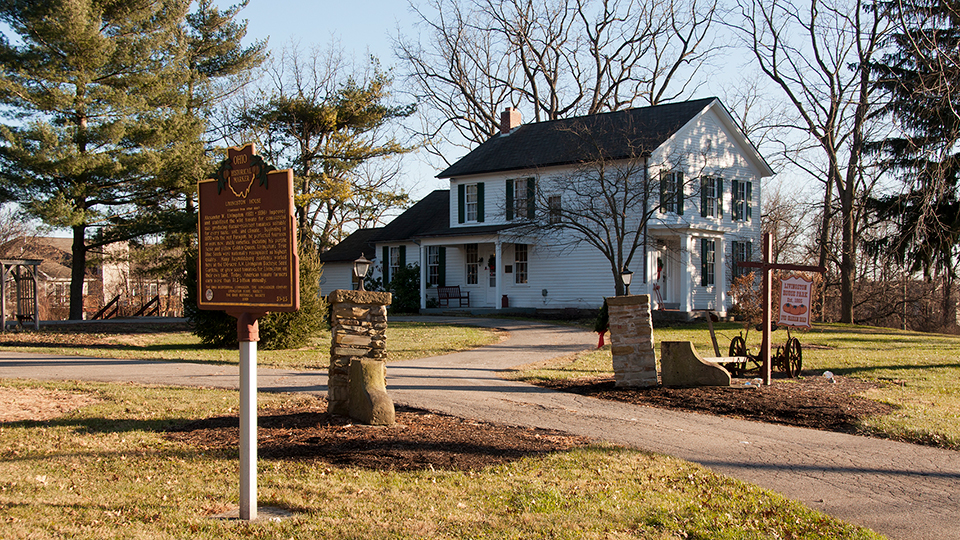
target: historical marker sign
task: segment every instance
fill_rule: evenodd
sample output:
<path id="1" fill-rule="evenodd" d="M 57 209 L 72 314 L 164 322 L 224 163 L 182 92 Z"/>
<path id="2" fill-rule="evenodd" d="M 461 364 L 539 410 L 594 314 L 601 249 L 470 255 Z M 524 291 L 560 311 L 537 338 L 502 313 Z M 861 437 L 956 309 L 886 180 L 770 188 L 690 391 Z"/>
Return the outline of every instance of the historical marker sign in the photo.
<path id="1" fill-rule="evenodd" d="M 252 143 L 239 148 L 228 148 L 228 158 L 221 166 L 216 178 L 199 182 L 199 231 L 200 247 L 198 304 L 201 309 L 224 310 L 232 313 L 247 312 L 295 311 L 299 309 L 299 265 L 296 246 L 296 231 L 294 218 L 292 170 L 276 171 L 255 154 Z"/>

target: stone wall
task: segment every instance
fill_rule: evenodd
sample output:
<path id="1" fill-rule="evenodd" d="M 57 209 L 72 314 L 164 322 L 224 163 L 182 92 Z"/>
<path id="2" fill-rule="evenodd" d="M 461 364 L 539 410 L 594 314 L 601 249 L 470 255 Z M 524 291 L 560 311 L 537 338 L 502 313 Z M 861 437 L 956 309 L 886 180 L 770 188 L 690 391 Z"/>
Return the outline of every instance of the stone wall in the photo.
<path id="1" fill-rule="evenodd" d="M 650 295 L 632 295 L 607 298 L 613 367 L 616 387 L 643 387 L 656 386 L 658 382 L 657 366 L 653 340 L 653 333 L 650 302 Z"/>
<path id="2" fill-rule="evenodd" d="M 347 290 L 334 290 L 329 297 L 332 309 L 331 318 L 331 348 L 328 378 L 328 404 L 329 412 L 345 416 L 350 414 L 349 392 L 350 384 L 350 364 L 352 360 L 369 359 L 384 361 L 386 353 L 387 306 L 391 303 L 393 296 L 389 293 Z"/>

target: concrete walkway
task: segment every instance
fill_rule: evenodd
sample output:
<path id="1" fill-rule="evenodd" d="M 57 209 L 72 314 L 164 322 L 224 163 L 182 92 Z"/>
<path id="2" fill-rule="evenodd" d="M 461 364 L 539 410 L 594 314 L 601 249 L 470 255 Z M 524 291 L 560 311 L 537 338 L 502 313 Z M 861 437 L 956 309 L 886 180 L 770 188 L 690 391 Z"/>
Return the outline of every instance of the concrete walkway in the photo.
<path id="1" fill-rule="evenodd" d="M 595 346 L 596 335 L 578 329 L 526 322 L 488 319 L 455 319 L 457 323 L 500 328 L 509 332 L 509 339 L 482 349 L 388 365 L 388 390 L 396 403 L 487 421 L 555 429 L 674 456 L 705 465 L 714 471 L 765 487 L 844 520 L 865 526 L 896 539 L 960 539 L 960 453 L 876 439 L 629 405 L 558 392 L 499 379 L 499 370 L 547 359 Z M 84 358 L 0 352 L 0 378 L 71 379 L 233 388 L 238 385 L 238 369 L 234 366 Z M 258 387 L 265 391 L 325 393 L 326 375 L 283 370 L 259 369 Z"/>

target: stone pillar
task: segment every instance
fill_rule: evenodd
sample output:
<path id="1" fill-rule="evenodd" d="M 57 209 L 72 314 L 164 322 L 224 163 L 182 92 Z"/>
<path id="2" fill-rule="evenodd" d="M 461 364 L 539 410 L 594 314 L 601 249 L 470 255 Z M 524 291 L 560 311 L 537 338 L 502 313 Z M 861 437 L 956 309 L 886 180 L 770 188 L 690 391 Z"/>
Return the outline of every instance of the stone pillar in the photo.
<path id="1" fill-rule="evenodd" d="M 350 364 L 352 360 L 372 359 L 383 363 L 386 357 L 385 344 L 385 334 L 387 327 L 387 307 L 392 301 L 391 293 L 347 290 L 335 290 L 329 296 L 331 307 L 331 332 L 332 340 L 330 362 L 328 374 L 328 409 L 331 413 L 345 416 L 350 414 Z M 385 374 L 385 369 L 380 371 Z"/>
<path id="2" fill-rule="evenodd" d="M 653 333 L 649 295 L 633 295 L 606 298 L 609 314 L 609 325 L 616 387 L 643 387 L 656 386 L 658 382 L 656 359 L 653 342 Z"/>

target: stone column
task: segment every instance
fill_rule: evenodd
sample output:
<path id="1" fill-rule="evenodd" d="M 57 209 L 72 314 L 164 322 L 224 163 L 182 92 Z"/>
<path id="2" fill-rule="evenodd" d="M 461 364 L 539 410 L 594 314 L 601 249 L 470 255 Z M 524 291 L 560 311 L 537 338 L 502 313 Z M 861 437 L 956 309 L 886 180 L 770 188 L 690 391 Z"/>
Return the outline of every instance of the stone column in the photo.
<path id="1" fill-rule="evenodd" d="M 373 360 L 383 364 L 386 356 L 385 345 L 385 334 L 387 327 L 387 307 L 392 301 L 391 293 L 347 290 L 334 290 L 329 297 L 331 308 L 331 332 L 332 340 L 330 362 L 328 376 L 328 411 L 340 415 L 349 415 L 351 410 L 350 395 L 350 361 Z M 385 375 L 385 368 L 379 370 L 383 379 Z"/>
<path id="2" fill-rule="evenodd" d="M 613 367 L 616 387 L 643 387 L 656 386 L 658 382 L 656 359 L 653 343 L 653 333 L 649 295 L 632 295 L 607 298 Z"/>

